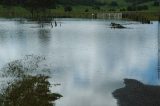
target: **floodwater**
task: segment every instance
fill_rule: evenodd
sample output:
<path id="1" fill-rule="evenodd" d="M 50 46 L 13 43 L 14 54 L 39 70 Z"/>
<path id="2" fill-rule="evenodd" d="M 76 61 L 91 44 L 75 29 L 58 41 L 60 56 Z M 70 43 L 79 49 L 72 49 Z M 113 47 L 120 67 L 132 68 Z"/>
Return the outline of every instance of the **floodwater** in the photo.
<path id="1" fill-rule="evenodd" d="M 23 58 L 26 55 L 35 55 L 42 56 L 46 57 L 47 64 L 51 65 L 50 83 L 57 83 L 61 85 L 59 86 L 51 87 L 51 91 L 60 93 L 63 97 L 56 101 L 56 106 L 117 106 L 116 100 L 113 98 L 112 93 L 115 89 L 123 87 L 123 78 L 131 78 L 139 80 L 147 84 L 160 84 L 158 79 L 157 70 L 158 52 L 158 40 L 157 42 L 158 34 L 158 22 L 154 21 L 153 24 L 141 24 L 137 22 L 131 21 L 100 20 L 78 19 L 57 19 L 57 27 L 53 26 L 53 28 L 49 25 L 45 25 L 42 29 L 39 24 L 35 22 L 26 22 L 28 21 L 21 22 L 13 20 L 1 19 L 0 22 L 0 69 L 6 64 L 11 61 Z M 120 23 L 127 27 L 126 29 L 112 29 L 108 26 L 111 22 L 115 22 Z"/>

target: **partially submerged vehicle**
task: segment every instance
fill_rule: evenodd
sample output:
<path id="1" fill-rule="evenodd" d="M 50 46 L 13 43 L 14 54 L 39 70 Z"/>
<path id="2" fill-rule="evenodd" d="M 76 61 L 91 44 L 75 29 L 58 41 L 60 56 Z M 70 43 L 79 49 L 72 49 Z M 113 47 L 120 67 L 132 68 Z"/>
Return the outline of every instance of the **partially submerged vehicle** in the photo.
<path id="1" fill-rule="evenodd" d="M 110 24 L 111 28 L 118 28 L 120 29 L 127 28 L 123 26 L 123 25 L 111 22 L 113 23 Z"/>

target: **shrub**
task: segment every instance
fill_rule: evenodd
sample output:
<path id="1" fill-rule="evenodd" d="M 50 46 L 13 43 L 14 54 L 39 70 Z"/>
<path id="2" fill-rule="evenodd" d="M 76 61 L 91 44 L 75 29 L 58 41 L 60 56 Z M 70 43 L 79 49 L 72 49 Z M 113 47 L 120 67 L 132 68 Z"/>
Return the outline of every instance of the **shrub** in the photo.
<path id="1" fill-rule="evenodd" d="M 64 9 L 65 12 L 68 12 L 72 11 L 72 7 L 70 6 L 65 6 Z"/>
<path id="2" fill-rule="evenodd" d="M 125 8 L 121 8 L 120 11 L 126 11 L 126 9 Z"/>
<path id="3" fill-rule="evenodd" d="M 85 9 L 85 12 L 89 12 L 89 9 Z"/>

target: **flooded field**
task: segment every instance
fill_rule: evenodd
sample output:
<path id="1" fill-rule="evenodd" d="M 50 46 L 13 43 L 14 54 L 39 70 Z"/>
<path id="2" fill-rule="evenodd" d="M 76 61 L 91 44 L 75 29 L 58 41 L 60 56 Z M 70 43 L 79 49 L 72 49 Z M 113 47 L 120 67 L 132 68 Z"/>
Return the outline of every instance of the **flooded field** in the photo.
<path id="1" fill-rule="evenodd" d="M 54 25 L 55 21 L 53 21 L 53 27 L 48 24 L 42 28 L 38 23 L 25 21 L 23 22 L 12 20 L 4 19 L 0 19 L 0 69 L 4 67 L 9 63 L 13 61 L 23 59 L 28 55 L 34 55 L 46 58 L 44 62 L 50 70 L 47 76 L 51 77 L 48 79 L 51 85 L 55 84 L 59 85 L 50 87 L 51 91 L 61 94 L 63 97 L 55 102 L 55 106 L 117 106 L 117 101 L 113 98 L 112 93 L 115 89 L 125 86 L 122 82 L 124 78 L 131 78 L 136 79 L 145 83 L 154 85 L 160 84 L 158 78 L 157 74 L 158 54 L 158 22 L 154 20 L 153 24 L 140 24 L 139 22 L 129 21 L 101 20 L 77 19 L 56 19 L 57 25 Z M 114 29 L 109 26 L 111 22 L 119 23 L 127 27 L 123 29 Z M 38 68 L 42 73 L 44 67 Z M 3 77 L 1 77 L 1 82 L 5 82 Z M 39 71 L 36 71 L 35 75 L 39 73 Z M 0 72 L 3 74 L 3 71 Z"/>

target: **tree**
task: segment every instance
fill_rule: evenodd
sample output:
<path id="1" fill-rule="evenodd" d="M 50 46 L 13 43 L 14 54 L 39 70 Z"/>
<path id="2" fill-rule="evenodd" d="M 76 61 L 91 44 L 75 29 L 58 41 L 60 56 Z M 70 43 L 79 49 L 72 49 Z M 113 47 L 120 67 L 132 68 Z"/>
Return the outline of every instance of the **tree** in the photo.
<path id="1" fill-rule="evenodd" d="M 96 5 L 102 5 L 106 4 L 98 0 L 57 0 L 57 2 L 58 4 L 67 5 L 65 4 L 70 5 L 93 5 L 91 6 Z"/>
<path id="2" fill-rule="evenodd" d="M 102 9 L 98 6 L 95 6 L 91 8 L 95 10 L 99 10 Z"/>
<path id="3" fill-rule="evenodd" d="M 0 0 L 0 4 L 4 5 L 5 6 L 10 6 L 19 5 L 23 5 L 25 1 L 28 1 L 26 0 Z"/>
<path id="4" fill-rule="evenodd" d="M 120 11 L 126 11 L 126 9 L 125 8 L 121 8 Z"/>
<path id="5" fill-rule="evenodd" d="M 156 6 L 160 6 L 160 2 L 156 1 L 155 1 L 153 5 Z"/>
<path id="6" fill-rule="evenodd" d="M 72 11 L 72 7 L 70 6 L 65 6 L 64 9 L 65 12 L 68 12 Z"/>
<path id="7" fill-rule="evenodd" d="M 14 16 L 14 12 L 15 13 L 13 8 L 12 7 L 16 5 L 17 5 L 17 0 L 0 0 L 0 5 L 1 3 L 3 7 L 8 9 L 5 9 L 8 11 L 6 11 L 8 15 L 9 16 Z"/>
<path id="8" fill-rule="evenodd" d="M 112 1 L 110 4 L 110 6 L 114 7 L 118 6 L 118 3 L 116 1 Z"/>
<path id="9" fill-rule="evenodd" d="M 54 0 L 26 0 L 24 4 L 25 8 L 27 8 L 31 13 L 33 18 L 34 13 L 35 11 L 37 15 L 37 17 L 40 12 L 42 13 L 45 13 L 46 11 L 47 10 L 53 7 L 55 7 L 55 5 L 56 1 Z"/>
<path id="10" fill-rule="evenodd" d="M 85 12 L 89 12 L 89 9 L 85 9 Z"/>
<path id="11" fill-rule="evenodd" d="M 148 10 L 148 6 L 147 5 L 143 5 L 141 6 L 137 6 L 137 10 L 141 11 L 142 10 Z"/>
<path id="12" fill-rule="evenodd" d="M 49 77 L 47 76 L 42 75 L 38 75 L 36 76 L 26 76 L 21 80 L 16 81 L 10 85 L 5 89 L 4 94 L 2 94 L 4 98 L 2 100 L 2 106 L 53 106 L 53 102 L 58 99 L 62 97 L 63 96 L 57 93 L 53 93 L 49 90 L 50 84 L 48 80 Z"/>
<path id="13" fill-rule="evenodd" d="M 144 3 L 150 1 L 154 1 L 152 0 L 124 0 L 128 3 L 131 3 L 133 5 Z"/>
<path id="14" fill-rule="evenodd" d="M 127 11 L 136 11 L 136 7 L 134 6 L 128 6 L 127 9 Z"/>
<path id="15" fill-rule="evenodd" d="M 44 14 L 45 13 L 47 12 L 45 11 L 51 8 L 55 7 L 56 1 L 57 0 L 0 0 L 0 4 L 1 4 L 6 7 L 10 9 L 7 10 L 12 10 L 11 7 L 17 5 L 23 6 L 24 7 L 31 12 L 33 18 L 34 14 L 35 13 L 36 13 L 37 17 L 40 12 Z"/>
<path id="16" fill-rule="evenodd" d="M 24 59 L 12 61 L 6 65 L 1 69 L 2 75 L 0 76 L 7 78 L 12 78 L 12 80 L 11 81 L 7 81 L 7 86 L 0 90 L 3 92 L 0 92 L 0 106 L 54 106 L 54 101 L 61 98 L 63 96 L 60 94 L 51 92 L 50 88 L 51 86 L 50 82 L 49 81 L 50 76 L 49 76 L 43 73 L 47 72 L 49 74 L 47 71 L 50 69 L 42 68 L 42 69 L 39 67 L 43 65 L 40 63 L 46 59 L 43 57 L 31 55 L 29 55 L 24 58 Z M 33 71 L 37 71 L 41 73 L 42 71 L 42 74 L 39 74 L 33 75 Z"/>

